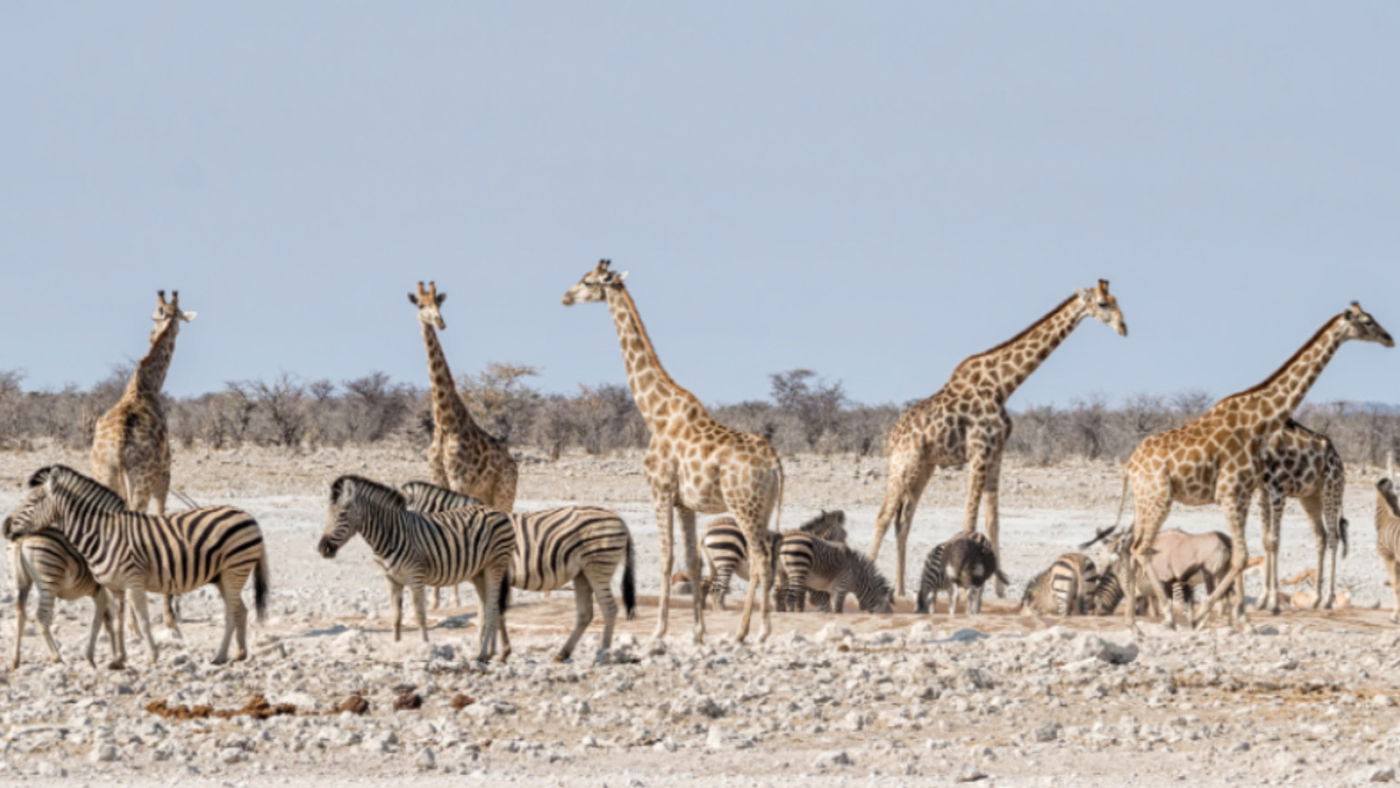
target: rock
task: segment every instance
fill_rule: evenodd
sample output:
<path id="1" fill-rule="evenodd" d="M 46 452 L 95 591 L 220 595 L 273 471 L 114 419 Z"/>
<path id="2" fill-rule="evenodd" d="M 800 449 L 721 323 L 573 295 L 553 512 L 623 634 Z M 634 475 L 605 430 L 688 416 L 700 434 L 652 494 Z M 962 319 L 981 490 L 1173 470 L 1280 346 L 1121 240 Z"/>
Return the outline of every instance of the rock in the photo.
<path id="1" fill-rule="evenodd" d="M 417 755 L 414 760 L 414 765 L 421 770 L 429 770 L 436 768 L 436 759 L 433 751 L 428 748 L 423 748 Z"/>
<path id="2" fill-rule="evenodd" d="M 1110 664 L 1126 664 L 1135 660 L 1139 653 L 1139 648 L 1136 643 L 1118 644 L 1093 634 L 1085 634 L 1077 642 L 1075 650 L 1077 654 L 1084 658 L 1092 658 Z"/>
<path id="3" fill-rule="evenodd" d="M 959 769 L 955 777 L 955 781 L 960 783 L 980 781 L 987 778 L 987 774 L 979 768 L 970 764 L 966 764 Z"/>
<path id="4" fill-rule="evenodd" d="M 370 705 L 368 701 L 360 695 L 356 694 L 348 697 L 335 707 L 337 712 L 349 712 L 358 715 L 365 715 L 370 709 Z"/>
<path id="5" fill-rule="evenodd" d="M 405 691 L 398 696 L 395 701 L 393 707 L 396 711 L 401 710 L 416 710 L 422 707 L 423 701 L 422 697 L 416 693 L 411 691 Z"/>
<path id="6" fill-rule="evenodd" d="M 1396 777 L 1396 770 L 1392 767 L 1368 767 L 1358 772 L 1358 779 L 1363 782 L 1393 782 Z"/>
<path id="7" fill-rule="evenodd" d="M 1049 742 L 1057 740 L 1059 738 L 1061 727 L 1058 723 L 1051 722 L 1036 728 L 1032 733 L 1031 738 L 1037 742 Z"/>
<path id="8" fill-rule="evenodd" d="M 827 622 L 814 636 L 814 640 L 819 643 L 840 642 L 846 638 L 855 636 L 853 632 L 849 627 L 839 625 L 834 622 Z"/>
<path id="9" fill-rule="evenodd" d="M 832 750 L 823 752 L 817 755 L 813 762 L 813 766 L 820 769 L 838 766 L 854 766 L 854 761 L 845 750 Z"/>
<path id="10" fill-rule="evenodd" d="M 246 751 L 238 747 L 227 747 L 220 750 L 217 755 L 219 762 L 230 765 L 242 762 L 248 760 L 248 755 Z"/>
<path id="11" fill-rule="evenodd" d="M 94 762 L 112 762 L 118 760 L 120 753 L 117 747 L 113 743 L 105 742 L 94 747 L 89 754 L 89 759 Z"/>
<path id="12" fill-rule="evenodd" d="M 1380 707 L 1392 707 L 1396 705 L 1396 701 L 1392 696 L 1384 694 L 1379 694 L 1371 697 L 1371 704 Z"/>

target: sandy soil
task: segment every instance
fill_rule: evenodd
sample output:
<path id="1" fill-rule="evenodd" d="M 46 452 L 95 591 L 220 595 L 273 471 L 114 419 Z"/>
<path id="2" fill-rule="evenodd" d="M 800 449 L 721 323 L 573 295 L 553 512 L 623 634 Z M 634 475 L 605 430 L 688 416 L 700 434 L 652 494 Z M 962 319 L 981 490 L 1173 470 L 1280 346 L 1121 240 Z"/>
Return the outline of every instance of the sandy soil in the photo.
<path id="1" fill-rule="evenodd" d="M 637 455 L 523 461 L 519 509 L 579 502 L 613 507 L 629 522 L 638 543 L 639 616 L 623 624 L 607 664 L 593 664 L 599 625 L 587 634 L 573 663 L 549 660 L 574 620 L 572 591 L 519 595 L 507 618 L 517 650 L 508 663 L 480 670 L 470 662 L 479 633 L 475 599 L 433 612 L 429 646 L 411 630 L 400 644 L 391 639 L 382 577 L 363 542 L 353 542 L 332 562 L 316 555 L 330 480 L 348 471 L 396 483 L 423 476 L 420 452 L 408 448 L 308 453 L 180 451 L 174 485 L 197 502 L 238 504 L 258 517 L 272 552 L 274 596 L 268 621 L 253 627 L 254 657 L 230 668 L 208 665 L 221 628 L 221 606 L 207 589 L 186 596 L 183 640 L 157 630 L 163 649 L 155 667 L 134 639 L 131 669 L 93 669 L 80 659 L 89 603 L 60 603 L 56 632 L 70 664 L 52 665 L 37 634 L 26 635 L 23 666 L 1 676 L 0 780 L 117 779 L 130 782 L 458 780 L 464 775 L 529 784 L 843 783 L 895 776 L 901 781 L 1059 784 L 1345 782 L 1388 778 L 1400 757 L 1399 627 L 1392 626 L 1372 529 L 1375 470 L 1353 469 L 1346 505 L 1353 542 L 1340 574 L 1353 606 L 1339 611 L 1252 615 L 1249 631 L 1172 632 L 1151 623 L 1133 638 L 1117 618 L 1056 620 L 1015 614 L 1021 583 L 1115 517 L 1120 478 L 1114 465 L 1008 466 L 1003 471 L 1002 542 L 1012 590 L 980 617 L 916 616 L 908 599 L 891 615 L 780 614 L 768 642 L 732 643 L 736 612 L 709 612 L 705 645 L 692 646 L 688 598 L 674 609 L 665 649 L 647 647 L 655 623 L 659 542 Z M 846 509 L 852 543 L 864 549 L 883 490 L 882 459 L 786 457 L 788 480 L 782 524 L 791 526 L 827 507 Z M 916 573 L 926 551 L 960 525 L 963 477 L 944 472 L 929 486 L 911 538 L 910 573 Z M 0 453 L 0 509 L 10 510 L 28 473 L 50 461 L 86 468 L 81 452 Z M 151 703 L 237 711 L 255 695 L 296 708 L 293 714 L 179 719 L 147 710 Z M 1284 575 L 1312 565 L 1312 533 L 1294 503 L 1284 520 Z M 1196 531 L 1223 528 L 1218 510 L 1179 508 L 1168 524 Z M 13 606 L 0 607 L 0 654 L 13 646 Z M 367 714 L 336 713 L 337 705 L 355 693 L 369 702 Z M 880 556 L 881 569 L 893 577 L 892 539 Z M 394 710 L 404 694 L 421 698 L 420 708 Z M 6 565 L 0 601 L 14 601 Z M 1258 523 L 1251 521 L 1251 551 L 1258 552 Z"/>

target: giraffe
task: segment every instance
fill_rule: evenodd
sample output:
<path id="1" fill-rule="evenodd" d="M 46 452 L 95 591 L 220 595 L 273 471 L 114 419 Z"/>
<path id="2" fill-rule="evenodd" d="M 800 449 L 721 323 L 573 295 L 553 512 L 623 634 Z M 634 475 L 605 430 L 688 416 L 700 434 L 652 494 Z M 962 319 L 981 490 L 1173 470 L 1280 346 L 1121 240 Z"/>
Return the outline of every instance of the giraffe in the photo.
<path id="1" fill-rule="evenodd" d="M 156 514 L 164 516 L 170 477 L 170 452 L 161 392 L 172 357 L 180 323 L 192 321 L 198 313 L 180 311 L 178 291 L 173 291 L 168 302 L 162 289 L 158 294 L 156 310 L 152 317 L 155 323 L 150 338 L 151 348 L 138 364 L 118 402 L 96 421 L 90 457 L 91 468 L 94 477 L 121 495 L 131 510 L 144 513 L 153 499 Z"/>
<path id="2" fill-rule="evenodd" d="M 1183 426 L 1145 438 L 1134 451 L 1125 467 L 1124 494 L 1131 484 L 1135 515 L 1131 559 L 1146 578 L 1149 590 L 1167 610 L 1170 603 L 1147 555 L 1174 501 L 1193 506 L 1216 502 L 1223 509 L 1232 534 L 1231 568 L 1192 619 L 1192 626 L 1198 626 L 1235 582 L 1246 562 L 1245 524 L 1250 500 L 1262 477 L 1262 458 L 1267 442 L 1281 430 L 1342 343 L 1354 339 L 1393 346 L 1393 338 L 1355 301 L 1347 309 L 1327 321 L 1293 356 L 1260 384 L 1220 400 L 1209 411 Z M 1136 629 L 1137 574 L 1130 565 L 1126 574 L 1126 615 L 1130 628 Z"/>
<path id="3" fill-rule="evenodd" d="M 427 355 L 431 387 L 434 430 L 427 457 L 432 483 L 475 498 L 505 513 L 512 512 L 516 493 L 518 467 L 503 442 L 492 436 L 475 423 L 458 393 L 436 333 L 446 327 L 439 310 L 447 294 L 438 292 L 434 281 L 426 287 L 419 281 L 416 293 L 408 293 L 408 300 L 417 307 Z"/>
<path id="4" fill-rule="evenodd" d="M 774 518 L 774 531 L 781 504 L 783 477 L 781 462 L 768 439 L 729 428 L 716 421 L 693 394 L 676 383 L 662 366 L 633 301 L 623 282 L 628 273 L 610 270 L 610 260 L 602 260 L 563 295 L 562 304 L 605 301 L 614 319 L 630 389 L 651 435 L 643 463 L 661 536 L 661 578 L 658 623 L 652 639 L 659 643 L 667 631 L 673 557 L 673 515 L 679 519 L 687 553 L 689 578 L 702 578 L 696 531 L 696 513 L 731 513 L 744 532 L 752 569 L 743 613 L 735 637 L 741 642 L 749 632 L 757 588 L 762 620 L 760 641 L 771 633 L 770 589 L 772 573 L 765 530 L 771 514 Z M 704 632 L 703 610 L 704 594 L 692 593 L 695 643 L 702 643 Z"/>
<path id="5" fill-rule="evenodd" d="M 1335 600 L 1336 561 L 1339 538 L 1344 548 L 1346 543 L 1345 520 L 1340 517 L 1345 481 L 1344 465 L 1332 441 L 1327 436 L 1309 429 L 1289 418 L 1283 429 L 1266 439 L 1261 460 L 1260 506 L 1263 524 L 1263 541 L 1265 553 L 1265 591 L 1258 608 L 1276 614 L 1280 613 L 1279 594 L 1278 552 L 1285 497 L 1298 497 L 1310 521 L 1316 540 L 1317 560 L 1314 584 L 1316 591 L 1313 607 L 1331 609 Z M 1330 551 L 1330 570 L 1324 575 L 1324 559 Z M 1329 583 L 1324 597 L 1323 580 L 1325 575 Z"/>
<path id="6" fill-rule="evenodd" d="M 165 291 L 160 289 L 153 318 L 154 325 L 149 338 L 152 347 L 139 362 L 118 402 L 96 421 L 90 456 L 90 466 L 94 477 L 119 494 L 132 511 L 145 512 L 152 502 L 157 515 L 164 516 L 171 472 L 171 459 L 162 395 L 163 384 L 172 359 L 180 323 L 193 321 L 198 313 L 179 310 L 179 291 L 172 291 L 170 301 L 166 300 Z M 179 634 L 173 595 L 165 595 L 163 621 L 167 628 Z"/>
<path id="7" fill-rule="evenodd" d="M 1100 279 L 1096 286 L 1078 291 L 1009 341 L 961 361 L 941 390 L 905 409 L 887 437 L 888 469 L 885 497 L 877 516 L 870 558 L 877 558 L 887 527 L 894 522 L 897 549 L 896 595 L 904 596 L 907 541 L 916 507 L 935 468 L 968 465 L 969 481 L 963 529 L 974 532 L 982 497 L 986 498 L 985 526 L 995 553 L 999 556 L 998 486 L 1002 453 L 1012 425 L 1004 403 L 1086 316 L 1092 316 L 1126 337 L 1126 323 L 1106 280 Z M 997 578 L 996 594 L 1004 595 L 1004 584 Z"/>

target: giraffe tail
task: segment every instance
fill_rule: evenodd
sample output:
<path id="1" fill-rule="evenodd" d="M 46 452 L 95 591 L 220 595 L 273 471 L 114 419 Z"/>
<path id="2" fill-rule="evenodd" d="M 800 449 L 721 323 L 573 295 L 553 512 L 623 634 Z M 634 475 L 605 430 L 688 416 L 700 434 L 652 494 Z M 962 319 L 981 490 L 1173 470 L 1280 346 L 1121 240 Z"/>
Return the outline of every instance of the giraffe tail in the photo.
<path id="1" fill-rule="evenodd" d="M 1348 532 L 1349 524 L 1347 518 L 1341 517 L 1338 524 L 1339 537 L 1342 549 L 1342 558 L 1347 557 L 1349 545 L 1348 544 Z"/>
<path id="2" fill-rule="evenodd" d="M 1126 502 L 1130 478 L 1128 474 L 1124 473 L 1122 479 L 1122 485 L 1120 493 L 1120 499 L 1113 530 L 1117 530 L 1120 526 L 1122 517 Z"/>

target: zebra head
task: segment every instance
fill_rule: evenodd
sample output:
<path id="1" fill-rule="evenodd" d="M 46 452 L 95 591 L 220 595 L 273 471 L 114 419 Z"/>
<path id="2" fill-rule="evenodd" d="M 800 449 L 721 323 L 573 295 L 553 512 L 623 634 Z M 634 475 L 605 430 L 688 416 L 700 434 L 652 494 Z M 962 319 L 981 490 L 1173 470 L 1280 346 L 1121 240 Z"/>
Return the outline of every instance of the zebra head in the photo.
<path id="1" fill-rule="evenodd" d="M 34 533 L 59 521 L 61 514 L 56 496 L 52 493 L 49 482 L 56 469 L 68 470 L 62 466 L 46 466 L 33 473 L 27 483 L 28 491 L 16 509 L 4 519 L 3 534 L 8 540 Z"/>
<path id="2" fill-rule="evenodd" d="M 621 288 L 628 271 L 617 272 L 610 269 L 610 260 L 605 259 L 600 261 L 581 278 L 579 282 L 567 291 L 562 298 L 563 305 L 569 306 L 575 303 L 598 302 L 605 300 L 608 288 Z"/>
<path id="3" fill-rule="evenodd" d="M 344 475 L 332 482 L 327 523 L 321 539 L 318 544 L 318 550 L 322 556 L 329 559 L 335 557 L 338 551 L 348 540 L 365 527 L 383 519 L 387 509 L 402 512 L 405 508 L 405 501 L 402 494 L 392 488 L 364 478 L 352 475 Z"/>

